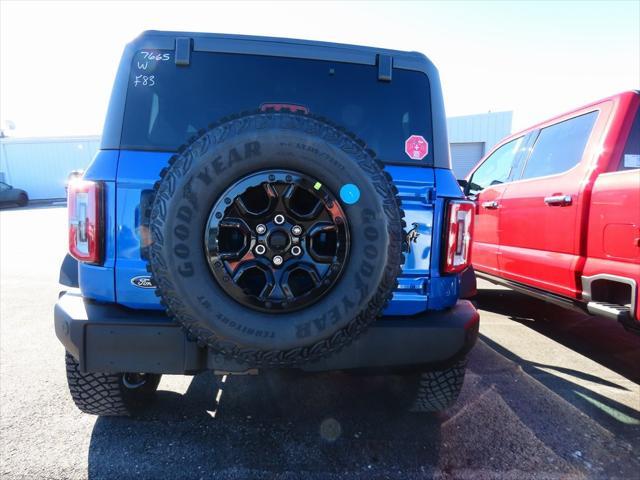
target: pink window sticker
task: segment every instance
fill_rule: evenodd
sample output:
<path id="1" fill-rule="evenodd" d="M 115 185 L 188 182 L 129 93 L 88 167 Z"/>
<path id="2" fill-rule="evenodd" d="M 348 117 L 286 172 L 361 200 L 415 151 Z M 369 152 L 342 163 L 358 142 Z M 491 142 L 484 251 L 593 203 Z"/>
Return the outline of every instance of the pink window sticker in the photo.
<path id="1" fill-rule="evenodd" d="M 428 155 L 428 142 L 422 136 L 418 135 L 410 135 L 405 142 L 405 152 L 411 159 L 416 160 L 421 160 Z"/>

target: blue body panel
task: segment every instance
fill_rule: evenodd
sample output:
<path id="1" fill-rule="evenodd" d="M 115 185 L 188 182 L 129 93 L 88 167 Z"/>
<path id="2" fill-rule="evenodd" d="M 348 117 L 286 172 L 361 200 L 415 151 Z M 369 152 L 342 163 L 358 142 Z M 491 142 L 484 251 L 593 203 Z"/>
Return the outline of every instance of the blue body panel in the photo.
<path id="1" fill-rule="evenodd" d="M 115 182 L 117 178 L 118 163 L 120 154 L 120 150 L 99 150 L 90 164 L 84 172 L 83 178 L 87 180 L 92 180 L 108 182 Z"/>
<path id="2" fill-rule="evenodd" d="M 104 266 L 80 265 L 80 284 L 84 296 L 98 300 L 115 302 L 131 308 L 146 309 L 163 309 L 152 289 L 142 288 L 131 283 L 133 278 L 148 275 L 142 249 L 147 234 L 141 209 L 141 200 L 144 194 L 150 195 L 160 170 L 167 165 L 171 153 L 165 152 L 121 151 L 100 151 L 87 173 L 88 178 L 105 180 L 106 219 L 105 260 Z M 427 310 L 441 310 L 455 305 L 459 291 L 459 275 L 441 275 L 440 268 L 444 213 L 447 199 L 463 197 L 451 170 L 426 167 L 386 166 L 399 192 L 408 232 L 413 230 L 410 252 L 405 252 L 405 262 L 402 273 L 398 280 L 398 288 L 384 313 L 385 316 L 406 316 L 418 314 Z M 117 175 L 117 182 L 111 181 Z"/>
<path id="3" fill-rule="evenodd" d="M 161 169 L 166 166 L 171 154 L 163 152 L 122 151 L 118 171 L 117 202 L 116 214 L 118 229 L 118 237 L 115 282 L 116 294 L 118 303 L 133 308 L 143 308 L 162 309 L 158 297 L 154 295 L 154 290 L 137 287 L 130 282 L 134 277 L 148 275 L 146 268 L 146 262 L 141 255 L 146 227 L 142 225 L 141 198 L 144 191 L 151 191 Z"/>
<path id="4" fill-rule="evenodd" d="M 405 213 L 406 231 L 412 230 L 416 231 L 415 240 L 410 242 L 410 251 L 405 253 L 405 262 L 402 273 L 398 280 L 398 288 L 383 315 L 412 315 L 422 312 L 427 308 L 429 279 L 431 278 L 432 244 L 435 208 L 434 200 L 435 183 L 434 168 L 387 166 L 387 170 L 391 175 L 399 193 L 402 207 Z"/>
<path id="5" fill-rule="evenodd" d="M 455 304 L 459 296 L 460 275 L 441 275 L 440 269 L 444 219 L 447 199 L 464 197 L 451 170 L 396 166 L 389 166 L 385 169 L 390 173 L 399 192 L 408 232 L 415 228 L 417 235 L 414 241 L 410 241 L 410 251 L 405 254 L 405 262 L 402 273 L 398 279 L 398 288 L 384 313 L 385 316 L 404 316 L 413 315 L 429 310 L 440 310 L 448 308 Z"/>

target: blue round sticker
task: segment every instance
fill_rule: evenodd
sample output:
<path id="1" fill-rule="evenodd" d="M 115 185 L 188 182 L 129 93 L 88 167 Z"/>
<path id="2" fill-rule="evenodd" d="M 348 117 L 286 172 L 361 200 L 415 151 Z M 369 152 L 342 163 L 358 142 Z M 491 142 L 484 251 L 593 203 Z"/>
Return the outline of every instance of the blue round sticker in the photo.
<path id="1" fill-rule="evenodd" d="M 356 185 L 352 184 L 346 184 L 341 187 L 340 192 L 340 197 L 344 203 L 349 204 L 349 205 L 354 204 L 359 200 L 360 196 L 360 190 Z"/>

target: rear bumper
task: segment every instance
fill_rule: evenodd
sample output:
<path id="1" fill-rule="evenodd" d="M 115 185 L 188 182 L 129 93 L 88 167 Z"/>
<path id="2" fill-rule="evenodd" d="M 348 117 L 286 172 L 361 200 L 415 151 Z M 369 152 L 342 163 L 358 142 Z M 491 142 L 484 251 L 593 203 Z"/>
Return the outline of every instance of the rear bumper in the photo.
<path id="1" fill-rule="evenodd" d="M 178 374 L 190 374 L 209 369 L 227 372 L 243 372 L 254 367 L 226 359 L 215 352 L 197 346 L 196 342 L 188 339 L 181 326 L 161 312 L 132 310 L 112 304 L 99 304 L 83 300 L 79 293 L 65 293 L 59 298 L 54 311 L 55 334 L 65 347 L 80 363 L 81 370 L 87 372 L 136 372 Z M 301 369 L 311 371 L 342 370 L 359 368 L 374 369 L 397 368 L 417 366 L 436 369 L 444 368 L 460 359 L 473 347 L 478 337 L 479 315 L 470 302 L 462 300 L 446 311 L 431 312 L 411 317 L 383 317 L 348 347 L 324 359 L 303 365 Z"/>

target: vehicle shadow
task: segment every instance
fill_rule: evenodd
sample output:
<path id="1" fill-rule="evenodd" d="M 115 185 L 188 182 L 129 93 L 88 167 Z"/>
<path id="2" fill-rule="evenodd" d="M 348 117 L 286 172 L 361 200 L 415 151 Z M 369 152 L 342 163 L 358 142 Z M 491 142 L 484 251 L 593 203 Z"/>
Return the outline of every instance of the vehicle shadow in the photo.
<path id="1" fill-rule="evenodd" d="M 262 373 L 258 376 L 221 377 L 206 373 L 195 376 L 184 395 L 161 390 L 152 409 L 138 419 L 100 417 L 96 420 L 91 439 L 88 462 L 89 479 L 134 476 L 158 478 L 160 472 L 168 478 L 211 476 L 212 472 L 229 478 L 268 478 L 288 472 L 297 475 L 331 474 L 367 477 L 367 472 L 421 469 L 420 474 L 429 477 L 438 463 L 441 416 L 408 413 L 408 407 L 414 397 L 412 383 L 399 376 L 354 376 L 338 372 L 312 375 L 282 371 Z"/>
<path id="2" fill-rule="evenodd" d="M 485 288 L 480 290 L 474 301 L 479 309 L 503 315 L 616 372 L 635 383 L 640 383 L 640 337 L 626 331 L 619 325 L 606 318 L 595 317 L 569 310 L 523 295 L 511 290 Z M 628 393 L 630 387 L 574 368 L 558 365 L 558 358 L 548 362 L 527 360 L 485 335 L 480 334 L 481 340 L 496 352 L 520 366 L 523 371 L 595 421 L 602 427 L 632 442 L 640 442 L 640 398 L 636 409 L 614 400 L 615 392 Z M 571 378 L 587 381 L 599 387 L 591 388 L 583 382 L 572 382 Z M 601 386 L 612 390 L 612 395 L 602 394 Z"/>
<path id="3" fill-rule="evenodd" d="M 480 337 L 484 343 L 498 353 L 520 366 L 522 370 L 591 418 L 606 429 L 634 441 L 640 440 L 640 411 L 632 408 L 583 386 L 548 371 L 549 370 L 564 373 L 573 377 L 585 379 L 597 384 L 621 390 L 627 390 L 626 388 L 600 378 L 571 369 L 538 363 L 525 360 L 487 337 L 481 334 Z"/>
<path id="4" fill-rule="evenodd" d="M 216 377 L 209 372 L 194 377 L 184 395 L 162 390 L 151 410 L 137 419 L 100 417 L 95 423 L 89 445 L 88 474 L 90 479 L 115 478 L 306 478 L 410 479 L 419 478 L 531 478 L 536 479 L 631 478 L 640 467 L 632 447 L 640 438 L 637 425 L 634 430 L 607 429 L 526 373 L 537 366 L 520 366 L 480 340 L 471 354 L 466 379 L 458 402 L 443 415 L 410 414 L 406 408 L 414 397 L 408 378 L 357 376 L 339 372 L 307 375 L 290 372 L 265 372 L 258 376 Z M 164 385 L 172 385 L 176 377 L 169 377 Z"/>
<path id="5" fill-rule="evenodd" d="M 553 473 L 545 473 L 545 467 L 538 463 L 535 478 L 565 478 L 574 475 L 578 478 L 635 478 L 640 467 L 640 458 L 632 454 L 634 445 L 640 443 L 640 412 L 550 372 L 543 371 L 549 366 L 524 360 L 482 334 L 478 344 L 472 352 L 473 371 L 479 384 L 488 387 L 484 406 L 474 405 L 474 417 L 490 416 L 502 431 L 501 444 L 495 447 L 492 455 L 502 455 L 505 450 L 510 452 L 509 440 L 520 435 L 526 440 L 525 432 L 533 436 L 546 452 L 552 451 L 554 455 L 544 457 Z M 535 449 L 525 448 L 523 440 L 513 442 L 521 452 L 526 452 L 526 458 L 535 461 Z M 501 406 L 502 410 L 499 416 L 492 412 Z M 558 461 L 564 461 L 566 466 L 558 468 Z M 481 396 L 475 395 L 476 403 L 480 403 Z M 578 468 L 581 473 L 571 472 L 571 468 Z M 514 478 L 530 478 L 525 475 Z M 512 425 L 516 420 L 518 427 Z M 447 432 L 443 430 L 443 439 Z"/>
<path id="6" fill-rule="evenodd" d="M 535 331 L 540 333 L 612 370 L 633 382 L 640 384 L 640 335 L 627 331 L 619 324 L 607 318 L 592 316 L 560 307 L 510 290 L 497 288 L 480 288 L 474 302 L 478 308 L 505 316 Z M 596 382 L 600 379 L 590 378 L 589 380 Z"/>

